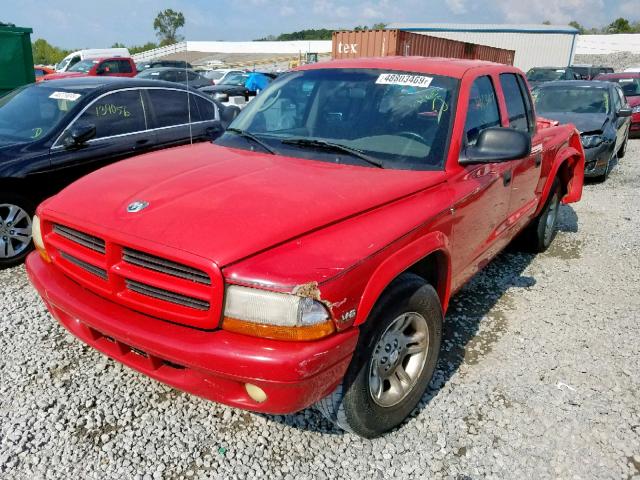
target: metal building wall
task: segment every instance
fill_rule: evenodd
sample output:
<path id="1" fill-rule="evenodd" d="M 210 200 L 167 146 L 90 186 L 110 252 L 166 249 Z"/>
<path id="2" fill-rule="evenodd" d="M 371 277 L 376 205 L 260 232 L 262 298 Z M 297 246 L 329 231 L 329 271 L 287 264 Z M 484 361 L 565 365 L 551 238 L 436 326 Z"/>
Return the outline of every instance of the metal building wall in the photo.
<path id="1" fill-rule="evenodd" d="M 515 50 L 514 65 L 526 72 L 530 68 L 538 66 L 567 66 L 572 62 L 573 58 L 574 35 L 561 33 L 534 33 L 512 32 L 458 31 L 453 32 L 441 31 L 422 31 L 408 30 L 416 33 L 491 46 L 506 49 Z"/>

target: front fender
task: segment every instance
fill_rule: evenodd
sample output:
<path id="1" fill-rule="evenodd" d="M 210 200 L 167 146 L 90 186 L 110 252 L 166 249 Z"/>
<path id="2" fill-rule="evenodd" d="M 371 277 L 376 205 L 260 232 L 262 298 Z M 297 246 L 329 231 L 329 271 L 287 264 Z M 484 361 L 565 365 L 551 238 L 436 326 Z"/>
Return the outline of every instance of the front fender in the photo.
<path id="1" fill-rule="evenodd" d="M 444 313 L 446 311 L 450 294 L 451 277 L 450 258 L 450 244 L 449 239 L 443 232 L 431 232 L 400 249 L 380 263 L 371 276 L 364 290 L 357 310 L 357 314 L 354 324 L 359 326 L 366 320 L 377 300 L 393 279 L 413 265 L 432 254 L 437 253 L 440 260 L 438 266 L 438 285 L 434 285 L 438 293 Z"/>
<path id="2" fill-rule="evenodd" d="M 541 198 L 535 215 L 539 214 L 546 202 L 555 178 L 558 177 L 565 193 L 562 199 L 563 204 L 578 202 L 581 198 L 584 180 L 584 172 L 585 160 L 584 153 L 579 136 L 576 132 L 571 138 L 568 145 L 566 145 L 557 152 L 542 192 Z"/>

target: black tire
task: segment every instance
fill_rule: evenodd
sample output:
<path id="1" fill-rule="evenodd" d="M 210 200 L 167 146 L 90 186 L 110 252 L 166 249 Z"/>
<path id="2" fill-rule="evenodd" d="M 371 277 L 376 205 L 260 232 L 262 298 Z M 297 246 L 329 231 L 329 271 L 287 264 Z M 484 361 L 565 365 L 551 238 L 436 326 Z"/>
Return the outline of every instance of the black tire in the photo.
<path id="1" fill-rule="evenodd" d="M 535 253 L 540 253 L 546 251 L 554 239 L 557 233 L 557 221 L 561 192 L 559 180 L 556 178 L 553 183 L 546 202 L 542 210 L 539 214 L 524 231 L 522 237 L 522 244 L 525 250 Z"/>
<path id="2" fill-rule="evenodd" d="M 431 379 L 437 363 L 442 335 L 443 314 L 439 298 L 434 288 L 417 275 L 405 273 L 393 281 L 374 307 L 368 319 L 362 326 L 357 347 L 342 383 L 333 393 L 315 405 L 322 414 L 341 428 L 366 438 L 374 438 L 401 424 L 414 409 L 422 397 Z M 391 328 L 400 322 L 404 325 L 407 318 L 413 318 L 415 322 L 424 322 L 428 330 L 412 333 L 429 339 L 422 353 L 402 354 L 402 347 L 395 347 L 389 355 L 389 362 L 394 353 L 399 352 L 396 366 L 388 368 L 394 370 L 402 365 L 402 371 L 407 372 L 409 365 L 417 358 L 421 365 L 413 363 L 414 377 L 403 387 L 405 392 L 394 405 L 382 406 L 371 391 L 375 367 L 381 368 L 378 357 L 385 354 L 379 342 L 383 338 L 387 339 Z M 393 334 L 410 332 L 414 325 L 410 323 L 402 330 L 393 330 Z M 417 342 L 407 344 L 416 349 L 422 349 Z M 388 379 L 379 384 L 382 392 Z M 389 395 L 391 388 L 383 395 Z"/>
<path id="3" fill-rule="evenodd" d="M 33 250 L 33 243 L 31 239 L 30 231 L 32 219 L 35 212 L 35 206 L 32 201 L 20 195 L 9 192 L 5 193 L 0 193 L 0 270 L 21 264 L 29 253 Z M 28 224 L 29 235 L 23 239 L 29 243 L 25 246 L 20 244 L 20 250 L 15 255 L 11 255 L 7 247 L 7 243 L 11 242 L 11 248 L 17 247 L 21 241 L 15 239 L 11 239 L 10 235 L 20 229 L 26 228 Z M 16 206 L 23 210 L 28 215 L 28 219 L 23 219 L 16 225 L 4 222 L 9 216 L 9 205 Z M 19 249 L 15 248 L 16 252 Z"/>

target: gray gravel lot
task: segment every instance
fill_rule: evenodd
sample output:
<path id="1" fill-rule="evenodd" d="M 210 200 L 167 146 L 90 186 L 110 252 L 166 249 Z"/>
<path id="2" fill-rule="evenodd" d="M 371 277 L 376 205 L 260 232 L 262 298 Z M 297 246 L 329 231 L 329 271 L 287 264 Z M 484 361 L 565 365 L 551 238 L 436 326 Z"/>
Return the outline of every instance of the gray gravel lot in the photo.
<path id="1" fill-rule="evenodd" d="M 640 140 L 630 141 L 628 154 L 605 184 L 588 184 L 582 202 L 561 208 L 561 231 L 548 253 L 535 256 L 510 251 L 501 255 L 454 299 L 449 315 L 442 360 L 429 390 L 416 414 L 401 428 L 373 442 L 337 431 L 312 409 L 287 417 L 271 417 L 236 410 L 175 391 L 117 364 L 75 340 L 48 315 L 27 280 L 22 267 L 0 273 L 0 477 L 11 479 L 58 478 L 168 479 L 191 478 L 450 478 L 458 480 L 489 478 L 640 478 Z"/>

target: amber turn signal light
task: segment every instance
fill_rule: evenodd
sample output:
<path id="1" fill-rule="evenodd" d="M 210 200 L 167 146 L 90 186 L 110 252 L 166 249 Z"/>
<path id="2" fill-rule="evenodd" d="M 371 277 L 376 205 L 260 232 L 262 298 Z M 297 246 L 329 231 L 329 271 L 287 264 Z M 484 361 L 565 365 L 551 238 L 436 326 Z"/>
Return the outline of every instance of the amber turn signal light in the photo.
<path id="1" fill-rule="evenodd" d="M 328 336 L 335 332 L 335 327 L 331 319 L 325 322 L 307 326 L 283 326 L 263 324 L 244 321 L 228 317 L 224 317 L 222 328 L 228 331 L 253 336 L 278 340 L 293 341 L 305 341 L 316 340 Z"/>

